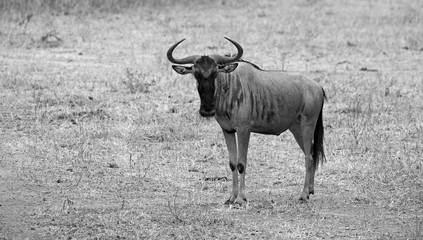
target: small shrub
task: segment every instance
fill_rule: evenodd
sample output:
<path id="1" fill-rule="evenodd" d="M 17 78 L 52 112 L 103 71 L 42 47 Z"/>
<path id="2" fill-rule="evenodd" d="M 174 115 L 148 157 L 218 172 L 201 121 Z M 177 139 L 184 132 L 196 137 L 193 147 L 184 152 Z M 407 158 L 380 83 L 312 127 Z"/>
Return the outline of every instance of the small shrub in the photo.
<path id="1" fill-rule="evenodd" d="M 121 82 L 129 89 L 129 90 L 131 94 L 140 93 L 148 93 L 150 92 L 150 88 L 156 84 L 154 77 L 151 78 L 153 79 L 147 79 L 150 74 L 141 72 L 134 71 L 127 68 L 126 71 L 126 79 Z"/>

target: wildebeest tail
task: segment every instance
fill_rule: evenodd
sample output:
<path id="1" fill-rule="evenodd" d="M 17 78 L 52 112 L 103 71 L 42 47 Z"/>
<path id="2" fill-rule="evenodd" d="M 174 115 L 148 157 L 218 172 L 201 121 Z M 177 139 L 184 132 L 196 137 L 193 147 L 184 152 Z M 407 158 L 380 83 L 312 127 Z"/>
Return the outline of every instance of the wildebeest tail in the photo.
<path id="1" fill-rule="evenodd" d="M 322 165 L 326 160 L 323 143 L 324 141 L 324 136 L 323 117 L 322 115 L 324 102 L 323 100 L 322 105 L 316 125 L 314 133 L 313 154 L 313 160 L 315 168 L 317 170 L 320 160 Z M 322 88 L 324 99 L 326 99 L 326 96 L 324 91 Z"/>

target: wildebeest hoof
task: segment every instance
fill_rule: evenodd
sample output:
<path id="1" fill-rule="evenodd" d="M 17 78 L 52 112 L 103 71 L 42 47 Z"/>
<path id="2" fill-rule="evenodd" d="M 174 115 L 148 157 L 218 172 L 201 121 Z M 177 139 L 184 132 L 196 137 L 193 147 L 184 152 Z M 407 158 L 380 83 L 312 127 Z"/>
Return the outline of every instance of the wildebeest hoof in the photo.
<path id="1" fill-rule="evenodd" d="M 227 199 L 229 200 L 225 201 L 224 205 L 230 206 L 234 204 L 233 200 L 232 202 L 231 199 Z"/>
<path id="2" fill-rule="evenodd" d="M 307 202 L 309 199 L 309 195 L 301 195 L 299 199 L 297 199 L 301 202 Z"/>
<path id="3" fill-rule="evenodd" d="M 240 199 L 242 198 L 238 198 L 234 201 L 233 206 L 234 208 L 241 209 L 247 209 L 248 207 L 249 202 L 248 201 L 246 198 Z"/>

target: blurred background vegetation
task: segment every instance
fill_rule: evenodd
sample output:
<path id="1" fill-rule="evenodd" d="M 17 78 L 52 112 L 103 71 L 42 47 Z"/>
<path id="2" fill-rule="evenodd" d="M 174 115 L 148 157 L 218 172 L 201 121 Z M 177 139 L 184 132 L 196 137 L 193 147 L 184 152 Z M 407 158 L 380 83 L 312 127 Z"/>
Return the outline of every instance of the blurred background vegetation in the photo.
<path id="1" fill-rule="evenodd" d="M 107 12 L 118 13 L 124 10 L 148 6 L 151 7 L 170 6 L 178 4 L 186 4 L 193 3 L 197 4 L 213 2 L 204 0 L 197 1 L 185 0 L 86 0 L 82 1 L 78 0 L 7 0 L 3 1 L 0 1 L 0 12 L 3 13 L 22 14 L 33 13 L 40 13 L 49 12 L 61 14 L 81 14 L 95 12 Z M 225 0 L 214 0 L 214 1 L 225 5 Z"/>

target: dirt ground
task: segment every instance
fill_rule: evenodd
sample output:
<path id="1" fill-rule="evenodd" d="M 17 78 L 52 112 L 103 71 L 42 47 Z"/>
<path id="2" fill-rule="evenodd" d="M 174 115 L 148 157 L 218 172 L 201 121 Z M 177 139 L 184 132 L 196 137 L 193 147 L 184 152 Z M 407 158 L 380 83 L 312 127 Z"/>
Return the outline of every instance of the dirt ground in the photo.
<path id="1" fill-rule="evenodd" d="M 232 1 L 191 2 L 161 1 L 118 11 L 52 11 L 29 14 L 8 12 L 0 18 L 0 239 L 423 239 L 423 174 L 422 170 L 423 122 L 423 4 L 419 1 L 283 1 L 269 1 L 260 2 Z M 244 48 L 244 58 L 263 68 L 299 72 L 321 84 L 329 97 L 324 109 L 326 164 L 319 168 L 315 193 L 306 204 L 298 201 L 305 173 L 302 153 L 289 132 L 277 137 L 253 134 L 250 143 L 247 174 L 247 192 L 250 203 L 246 210 L 229 208 L 223 204 L 231 192 L 231 179 L 226 148 L 220 128 L 215 120 L 199 118 L 199 100 L 193 77 L 174 74 L 165 53 L 172 44 L 183 38 L 188 38 L 174 53 L 180 57 L 193 54 L 223 54 L 234 50 L 224 36 L 238 41 Z"/>

